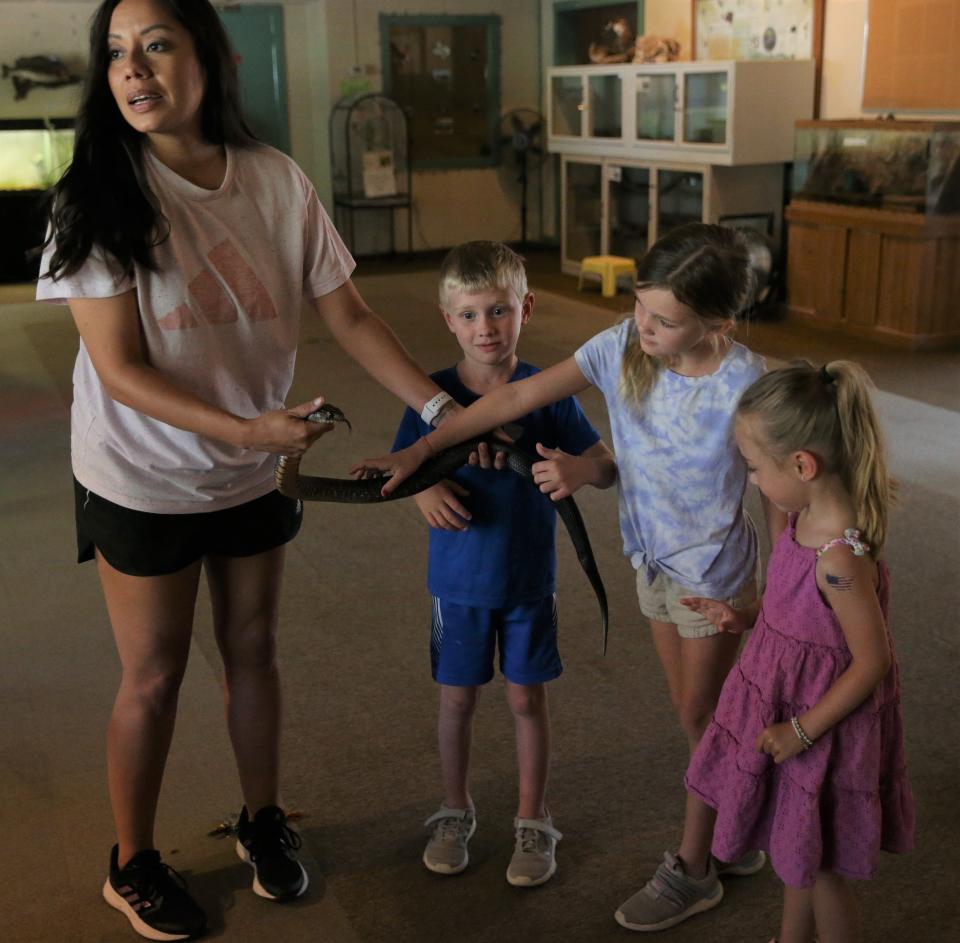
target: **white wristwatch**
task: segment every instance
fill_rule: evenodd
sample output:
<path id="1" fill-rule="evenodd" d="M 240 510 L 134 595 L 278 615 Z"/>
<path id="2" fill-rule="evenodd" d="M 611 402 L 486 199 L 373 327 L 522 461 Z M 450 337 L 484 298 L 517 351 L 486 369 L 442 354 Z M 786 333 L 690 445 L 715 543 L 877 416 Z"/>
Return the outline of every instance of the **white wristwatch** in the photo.
<path id="1" fill-rule="evenodd" d="M 447 405 L 453 401 L 453 397 L 445 391 L 441 391 L 425 403 L 421 412 L 420 416 L 424 423 L 432 427 L 435 419 L 442 413 Z"/>

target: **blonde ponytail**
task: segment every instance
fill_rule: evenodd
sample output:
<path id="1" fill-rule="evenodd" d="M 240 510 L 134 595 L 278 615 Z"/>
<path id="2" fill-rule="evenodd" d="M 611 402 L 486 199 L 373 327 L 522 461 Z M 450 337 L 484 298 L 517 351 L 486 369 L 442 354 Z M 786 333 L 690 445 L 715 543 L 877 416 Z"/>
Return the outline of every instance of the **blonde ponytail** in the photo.
<path id="1" fill-rule="evenodd" d="M 856 363 L 837 360 L 818 369 L 803 360 L 770 372 L 761 377 L 744 392 L 738 405 L 738 414 L 758 416 L 762 424 L 764 439 L 775 457 L 781 459 L 798 450 L 809 451 L 817 456 L 825 470 L 839 475 L 852 500 L 858 526 L 874 557 L 880 556 L 887 536 L 889 508 L 895 497 L 895 484 L 889 476 L 883 431 L 872 402 L 873 385 L 864 369 Z"/>
<path id="2" fill-rule="evenodd" d="M 839 422 L 842 450 L 840 471 L 857 511 L 858 523 L 865 540 L 869 543 L 875 555 L 881 551 L 886 540 L 888 524 L 888 510 L 894 500 L 895 485 L 888 473 L 885 437 L 872 401 L 873 385 L 865 370 L 857 364 L 849 361 L 833 361 L 824 368 L 836 385 L 836 405 Z"/>

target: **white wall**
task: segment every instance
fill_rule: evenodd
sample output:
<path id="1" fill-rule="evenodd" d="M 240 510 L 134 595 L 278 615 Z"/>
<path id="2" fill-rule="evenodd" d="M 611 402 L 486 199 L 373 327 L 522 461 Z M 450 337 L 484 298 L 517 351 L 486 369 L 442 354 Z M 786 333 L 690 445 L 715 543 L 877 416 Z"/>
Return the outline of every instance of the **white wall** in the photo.
<path id="1" fill-rule="evenodd" d="M 844 119 L 863 115 L 862 102 L 867 6 L 867 0 L 827 0 L 824 24 L 824 36 L 821 84 L 820 117 L 824 119 Z"/>
<path id="2" fill-rule="evenodd" d="M 689 0 L 646 0 L 644 33 L 678 40 L 681 45 L 679 60 L 688 60 L 692 58 L 691 27 L 691 19 L 692 5 Z"/>

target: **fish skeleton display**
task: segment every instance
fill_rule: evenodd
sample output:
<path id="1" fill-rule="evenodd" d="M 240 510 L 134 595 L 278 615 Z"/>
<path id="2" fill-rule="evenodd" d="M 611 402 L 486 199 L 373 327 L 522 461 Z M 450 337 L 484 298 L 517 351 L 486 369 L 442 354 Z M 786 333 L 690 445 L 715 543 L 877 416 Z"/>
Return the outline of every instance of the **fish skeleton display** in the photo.
<path id="1" fill-rule="evenodd" d="M 11 79 L 14 86 L 14 100 L 21 100 L 34 88 L 53 88 L 81 82 L 82 76 L 71 73 L 60 57 L 36 55 L 38 56 L 17 57 L 13 66 L 2 64 L 2 77 Z"/>

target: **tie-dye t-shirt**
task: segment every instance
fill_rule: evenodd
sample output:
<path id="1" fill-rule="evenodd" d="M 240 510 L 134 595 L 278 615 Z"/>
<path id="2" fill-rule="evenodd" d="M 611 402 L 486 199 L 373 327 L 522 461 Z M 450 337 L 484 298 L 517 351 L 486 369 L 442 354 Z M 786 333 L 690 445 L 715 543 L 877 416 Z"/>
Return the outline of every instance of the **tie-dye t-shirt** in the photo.
<path id="1" fill-rule="evenodd" d="M 75 274 L 57 279 L 40 278 L 36 298 L 62 304 L 73 298 L 107 298 L 135 289 L 147 362 L 178 386 L 238 416 L 249 418 L 283 406 L 292 382 L 302 302 L 330 293 L 346 282 L 355 265 L 318 200 L 312 185 L 293 160 L 266 145 L 240 149 L 228 147 L 226 175 L 218 190 L 206 190 L 188 182 L 145 152 L 145 172 L 171 230 L 168 238 L 154 249 L 156 272 L 136 264 L 132 278 L 117 274 L 97 250 Z M 75 478 L 87 489 L 127 508 L 159 513 L 211 511 L 239 505 L 273 490 L 273 455 L 243 449 L 168 425 L 114 401 L 103 387 L 81 341 L 73 376 L 72 459 Z M 40 273 L 47 272 L 53 247 L 45 250 Z"/>
<path id="2" fill-rule="evenodd" d="M 747 473 L 733 435 L 734 412 L 741 392 L 766 370 L 763 359 L 734 341 L 716 372 L 706 377 L 686 377 L 663 369 L 639 409 L 626 403 L 619 391 L 622 355 L 636 328 L 631 318 L 593 337 L 576 352 L 575 359 L 587 379 L 603 393 L 607 404 L 619 475 L 619 512 L 625 552 L 636 569 L 644 569 L 649 583 L 660 571 L 695 594 L 719 598 L 729 598 L 740 588 L 756 565 L 757 535 L 742 506 Z"/>

